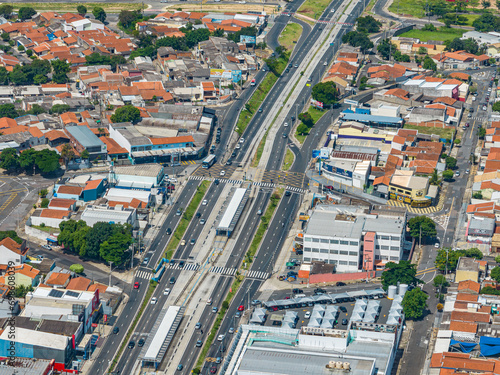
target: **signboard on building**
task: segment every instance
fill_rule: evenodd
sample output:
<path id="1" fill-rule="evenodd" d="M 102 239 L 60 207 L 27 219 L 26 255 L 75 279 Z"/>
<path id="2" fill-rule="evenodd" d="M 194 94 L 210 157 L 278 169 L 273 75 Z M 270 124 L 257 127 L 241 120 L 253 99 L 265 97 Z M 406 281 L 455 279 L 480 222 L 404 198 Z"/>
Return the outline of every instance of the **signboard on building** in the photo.
<path id="1" fill-rule="evenodd" d="M 210 69 L 210 78 L 221 79 L 232 79 L 232 72 L 231 70 L 217 69 Z"/>
<path id="2" fill-rule="evenodd" d="M 318 158 L 320 155 L 320 150 L 313 150 L 312 153 L 312 158 Z"/>
<path id="3" fill-rule="evenodd" d="M 329 157 L 330 150 L 327 148 L 322 148 L 320 151 L 320 156 L 318 156 L 322 159 L 328 159 Z"/>
<path id="4" fill-rule="evenodd" d="M 337 167 L 335 167 L 334 173 L 342 176 L 348 178 L 352 178 L 352 171 L 350 171 Z"/>
<path id="5" fill-rule="evenodd" d="M 324 106 L 323 102 L 317 101 L 313 99 L 311 99 L 311 105 L 317 108 L 323 109 L 324 107 Z"/>
<path id="6" fill-rule="evenodd" d="M 253 36 L 240 35 L 240 43 L 252 44 L 256 44 L 256 38 L 257 37 Z"/>
<path id="7" fill-rule="evenodd" d="M 234 70 L 231 72 L 232 76 L 232 81 L 236 83 L 240 81 L 241 81 L 242 77 L 242 71 L 240 70 Z"/>
<path id="8" fill-rule="evenodd" d="M 359 102 L 354 100 L 346 99 L 344 101 L 345 105 L 346 104 L 354 106 L 358 106 L 359 104 Z"/>

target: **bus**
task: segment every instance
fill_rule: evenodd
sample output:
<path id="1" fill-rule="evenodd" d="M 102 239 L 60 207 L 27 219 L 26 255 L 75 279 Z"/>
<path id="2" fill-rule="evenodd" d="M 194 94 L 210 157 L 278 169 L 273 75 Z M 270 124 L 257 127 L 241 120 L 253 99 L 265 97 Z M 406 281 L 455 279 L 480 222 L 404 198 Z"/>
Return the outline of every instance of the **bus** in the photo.
<path id="1" fill-rule="evenodd" d="M 216 156 L 213 154 L 211 154 L 203 161 L 202 166 L 203 168 L 207 168 L 207 169 L 211 167 L 216 161 Z"/>

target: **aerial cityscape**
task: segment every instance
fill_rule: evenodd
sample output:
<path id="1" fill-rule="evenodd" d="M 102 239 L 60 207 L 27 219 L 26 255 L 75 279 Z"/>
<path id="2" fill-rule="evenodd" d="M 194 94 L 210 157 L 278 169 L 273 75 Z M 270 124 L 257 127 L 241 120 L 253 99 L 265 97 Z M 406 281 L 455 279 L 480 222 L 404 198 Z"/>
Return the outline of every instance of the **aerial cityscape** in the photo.
<path id="1" fill-rule="evenodd" d="M 385 375 L 500 375 L 500 98 L 500 0 L 240 0 L 137 0 L 28 2 L 19 0 L 0 3 L 0 375 L 112 374 L 131 375 L 316 375 L 320 374 Z"/>

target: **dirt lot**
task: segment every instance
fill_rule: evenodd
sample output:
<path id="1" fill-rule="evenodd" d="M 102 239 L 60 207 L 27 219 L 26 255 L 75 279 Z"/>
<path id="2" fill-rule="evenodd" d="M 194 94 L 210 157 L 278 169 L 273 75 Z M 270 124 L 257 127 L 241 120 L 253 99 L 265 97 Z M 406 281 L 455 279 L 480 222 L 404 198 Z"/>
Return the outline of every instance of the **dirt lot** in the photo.
<path id="1" fill-rule="evenodd" d="M 272 14 L 273 12 L 277 12 L 277 6 L 264 5 L 244 4 L 225 4 L 221 2 L 220 4 L 203 4 L 203 12 L 211 11 L 212 12 L 229 12 L 244 13 L 250 11 L 260 11 L 264 10 L 268 14 Z M 201 7 L 200 4 L 181 4 L 177 4 L 170 6 L 166 7 L 166 9 L 176 9 L 182 8 L 183 11 L 201 11 Z"/>

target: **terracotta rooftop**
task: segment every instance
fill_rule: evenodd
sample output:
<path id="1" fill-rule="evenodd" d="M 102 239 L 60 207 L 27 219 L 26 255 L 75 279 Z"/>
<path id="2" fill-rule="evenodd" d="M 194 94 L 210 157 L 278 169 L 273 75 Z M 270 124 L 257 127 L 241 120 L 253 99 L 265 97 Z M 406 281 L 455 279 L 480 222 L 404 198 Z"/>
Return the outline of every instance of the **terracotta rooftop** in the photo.
<path id="1" fill-rule="evenodd" d="M 70 274 L 66 273 L 63 273 L 53 272 L 47 281 L 45 281 L 45 284 L 51 286 L 65 286 L 67 282 L 68 282 L 70 278 Z"/>
<path id="2" fill-rule="evenodd" d="M 77 290 L 86 291 L 91 284 L 91 280 L 87 278 L 83 277 L 76 277 L 72 279 L 71 280 L 66 287 L 66 289 L 71 290 Z"/>

